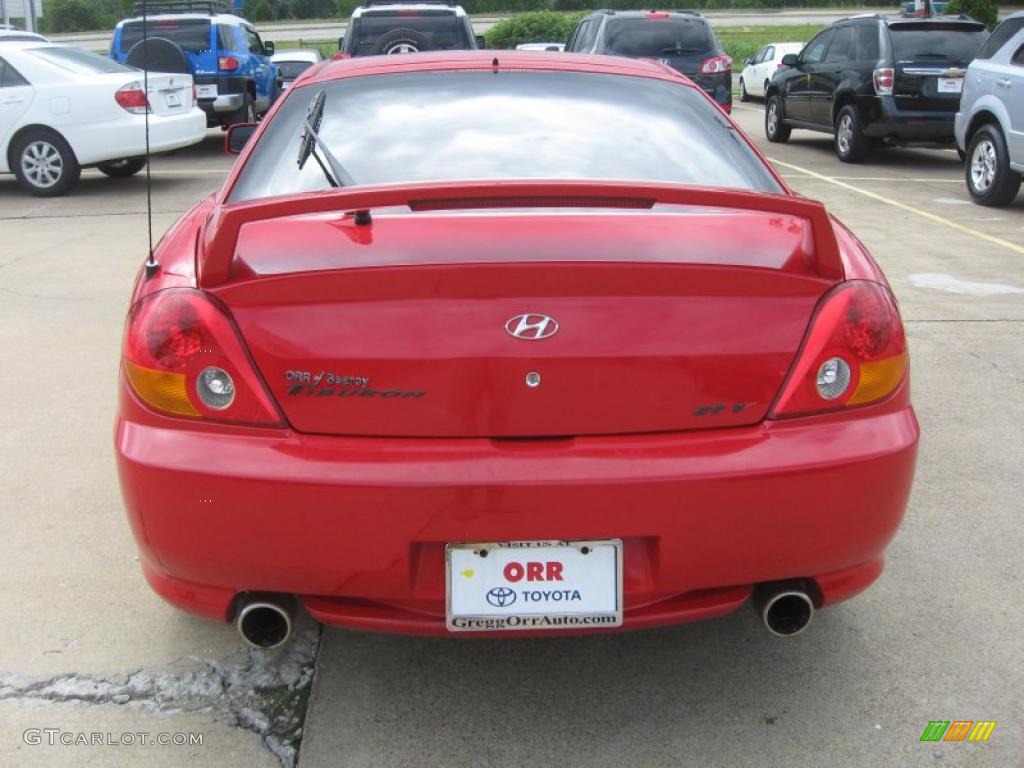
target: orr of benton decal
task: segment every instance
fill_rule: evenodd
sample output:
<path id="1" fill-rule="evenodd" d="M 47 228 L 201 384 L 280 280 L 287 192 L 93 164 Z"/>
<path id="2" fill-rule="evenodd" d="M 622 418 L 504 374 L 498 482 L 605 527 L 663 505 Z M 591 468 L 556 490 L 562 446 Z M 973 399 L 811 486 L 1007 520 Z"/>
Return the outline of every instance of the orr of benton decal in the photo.
<path id="1" fill-rule="evenodd" d="M 343 375 L 325 371 L 317 373 L 300 370 L 287 370 L 284 375 L 287 386 L 286 397 L 330 397 L 351 398 L 416 399 L 425 397 L 428 392 L 421 390 L 406 390 L 393 388 L 383 389 L 370 389 L 368 376 Z"/>

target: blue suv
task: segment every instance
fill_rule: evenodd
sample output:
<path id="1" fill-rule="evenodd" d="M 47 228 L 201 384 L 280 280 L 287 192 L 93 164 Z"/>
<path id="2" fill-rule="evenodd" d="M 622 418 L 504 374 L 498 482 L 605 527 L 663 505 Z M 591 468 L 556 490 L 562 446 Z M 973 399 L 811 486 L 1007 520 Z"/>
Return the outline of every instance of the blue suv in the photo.
<path id="1" fill-rule="evenodd" d="M 252 24 L 233 13 L 232 7 L 220 2 L 197 2 L 193 0 L 169 0 L 164 2 L 135 3 L 134 17 L 120 22 L 116 26 L 109 56 L 120 63 L 155 71 L 191 74 L 195 85 L 198 104 L 206 113 L 208 125 L 226 127 L 234 123 L 253 122 L 271 106 L 281 91 L 280 73 L 270 59 L 274 52 L 274 43 L 264 43 Z M 147 57 L 143 49 L 143 4 L 146 12 Z"/>

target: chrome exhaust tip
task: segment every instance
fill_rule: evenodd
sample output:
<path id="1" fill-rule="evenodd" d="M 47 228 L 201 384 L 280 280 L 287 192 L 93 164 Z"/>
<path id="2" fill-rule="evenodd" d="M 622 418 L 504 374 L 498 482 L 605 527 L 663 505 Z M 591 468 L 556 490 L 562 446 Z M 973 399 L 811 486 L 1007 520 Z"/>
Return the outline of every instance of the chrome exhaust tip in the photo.
<path id="1" fill-rule="evenodd" d="M 268 650 L 278 648 L 289 640 L 293 632 L 294 623 L 293 619 L 294 609 L 290 604 L 271 599 L 253 599 L 244 603 L 238 614 L 236 625 L 239 633 L 245 642 L 253 648 Z"/>
<path id="2" fill-rule="evenodd" d="M 809 625 L 814 613 L 814 605 L 810 596 L 801 589 L 784 589 L 778 591 L 766 592 L 755 605 L 765 627 L 773 634 L 780 637 L 790 637 L 800 633 Z"/>

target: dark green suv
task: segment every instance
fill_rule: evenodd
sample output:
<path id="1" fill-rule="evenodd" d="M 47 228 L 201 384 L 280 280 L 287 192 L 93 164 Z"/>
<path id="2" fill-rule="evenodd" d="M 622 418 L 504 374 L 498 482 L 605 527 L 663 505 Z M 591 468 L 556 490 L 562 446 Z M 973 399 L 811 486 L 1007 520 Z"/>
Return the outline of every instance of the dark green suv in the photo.
<path id="1" fill-rule="evenodd" d="M 988 35 L 983 24 L 962 17 L 902 18 L 871 14 L 838 21 L 814 37 L 799 54 L 788 54 L 769 84 L 766 94 L 765 129 L 769 142 L 787 142 L 794 127 L 833 133 L 837 156 L 844 162 L 861 162 L 874 142 L 901 145 L 913 143 L 949 146 L 953 144 L 953 122 L 959 103 L 965 71 Z"/>

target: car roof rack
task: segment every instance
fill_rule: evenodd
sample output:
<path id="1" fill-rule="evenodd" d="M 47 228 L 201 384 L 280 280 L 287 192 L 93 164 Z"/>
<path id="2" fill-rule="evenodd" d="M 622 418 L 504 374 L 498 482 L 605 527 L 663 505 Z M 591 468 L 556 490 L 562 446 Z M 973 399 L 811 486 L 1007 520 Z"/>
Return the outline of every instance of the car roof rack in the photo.
<path id="1" fill-rule="evenodd" d="M 133 8 L 133 15 L 140 16 L 146 14 L 204 12 L 212 15 L 219 14 L 235 14 L 237 9 L 224 2 L 218 2 L 214 0 L 145 0 L 141 2 L 135 2 Z"/>

